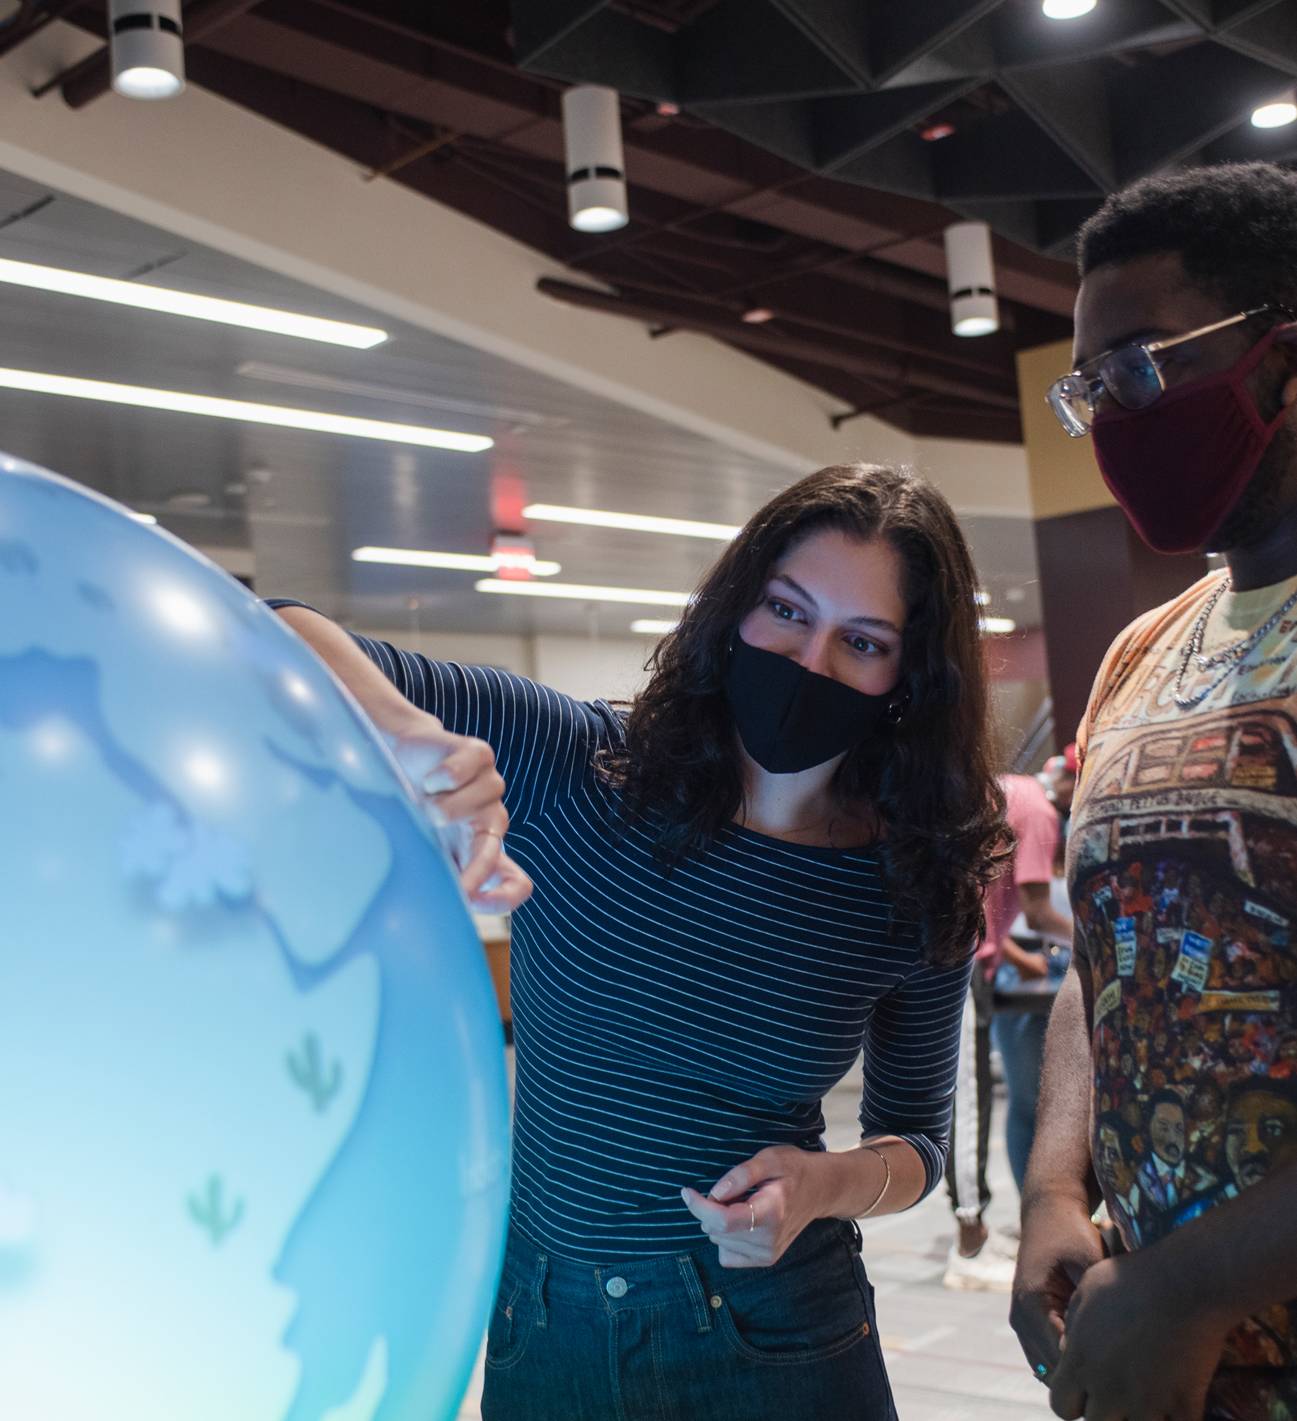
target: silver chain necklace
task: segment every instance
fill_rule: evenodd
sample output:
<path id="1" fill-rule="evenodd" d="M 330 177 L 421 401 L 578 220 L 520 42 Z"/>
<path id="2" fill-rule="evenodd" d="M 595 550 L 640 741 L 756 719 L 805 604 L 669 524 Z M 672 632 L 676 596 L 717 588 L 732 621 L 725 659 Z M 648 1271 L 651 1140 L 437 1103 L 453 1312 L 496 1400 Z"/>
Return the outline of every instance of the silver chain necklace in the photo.
<path id="1" fill-rule="evenodd" d="M 1232 579 L 1228 574 L 1208 600 L 1195 622 L 1183 654 L 1175 685 L 1174 702 L 1181 709 L 1192 709 L 1204 701 L 1240 667 L 1247 654 L 1260 644 L 1280 621 L 1297 606 L 1297 591 L 1262 625 L 1234 644 L 1210 655 L 1204 655 L 1202 649 L 1210 616 L 1221 599 L 1232 587 Z M 1184 694 L 1184 683 L 1191 661 L 1201 672 L 1220 666 L 1225 667 L 1207 686 L 1188 695 Z"/>

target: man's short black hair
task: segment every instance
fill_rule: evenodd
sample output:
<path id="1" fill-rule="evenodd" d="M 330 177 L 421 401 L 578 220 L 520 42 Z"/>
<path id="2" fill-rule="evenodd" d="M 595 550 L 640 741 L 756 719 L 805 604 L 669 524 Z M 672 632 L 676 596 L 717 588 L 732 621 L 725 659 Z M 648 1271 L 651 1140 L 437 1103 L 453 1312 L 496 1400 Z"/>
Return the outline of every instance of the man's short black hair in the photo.
<path id="1" fill-rule="evenodd" d="M 1134 1138 L 1135 1132 L 1125 1118 L 1115 1111 L 1108 1111 L 1099 1115 L 1096 1121 L 1096 1134 L 1099 1130 L 1107 1129 L 1117 1136 L 1123 1158 L 1129 1163 L 1134 1157 Z"/>
<path id="2" fill-rule="evenodd" d="M 1262 1094 L 1274 1096 L 1297 1108 L 1297 1084 L 1290 1079 L 1265 1076 L 1250 1075 L 1239 1080 L 1232 1082 L 1227 1093 L 1227 1115 L 1239 1101 L 1251 1094 Z"/>
<path id="3" fill-rule="evenodd" d="M 1193 168 L 1149 176 L 1114 194 L 1082 226 L 1077 237 L 1078 265 L 1082 278 L 1098 267 L 1154 253 L 1179 252 L 1187 275 L 1199 288 L 1220 300 L 1229 311 L 1249 309 L 1273 302 L 1297 311 L 1297 173 L 1276 164 L 1257 162 Z"/>
<path id="4" fill-rule="evenodd" d="M 1182 1095 L 1175 1088 L 1167 1087 L 1158 1091 L 1150 1097 L 1147 1104 L 1148 1112 L 1150 1120 L 1159 1105 L 1166 1104 L 1174 1105 L 1182 1113 L 1187 1113 Z"/>

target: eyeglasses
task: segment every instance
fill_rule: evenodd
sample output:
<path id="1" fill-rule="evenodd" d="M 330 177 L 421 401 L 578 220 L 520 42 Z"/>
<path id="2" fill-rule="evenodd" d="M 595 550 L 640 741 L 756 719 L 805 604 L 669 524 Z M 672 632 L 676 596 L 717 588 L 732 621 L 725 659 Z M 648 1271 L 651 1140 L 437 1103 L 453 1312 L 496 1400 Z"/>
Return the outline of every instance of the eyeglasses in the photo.
<path id="1" fill-rule="evenodd" d="M 1170 338 L 1130 343 L 1101 354 L 1055 381 L 1046 394 L 1047 401 L 1067 435 L 1079 439 L 1091 431 L 1097 407 L 1105 395 L 1126 410 L 1143 410 L 1153 405 L 1166 390 L 1161 353 L 1188 342 L 1235 326 L 1261 315 L 1274 312 L 1284 319 L 1293 319 L 1285 307 L 1270 303 Z"/>

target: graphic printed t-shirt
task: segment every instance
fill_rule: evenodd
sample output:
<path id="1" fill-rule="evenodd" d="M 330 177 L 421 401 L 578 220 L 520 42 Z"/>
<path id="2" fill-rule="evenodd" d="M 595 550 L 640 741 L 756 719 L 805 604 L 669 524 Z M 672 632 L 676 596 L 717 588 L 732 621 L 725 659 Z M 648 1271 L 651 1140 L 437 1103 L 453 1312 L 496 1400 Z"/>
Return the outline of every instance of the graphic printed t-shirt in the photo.
<path id="1" fill-rule="evenodd" d="M 1004 775 L 1000 781 L 1007 800 L 1006 820 L 1016 839 L 1011 865 L 987 888 L 985 900 L 986 935 L 976 955 L 979 968 L 989 977 L 993 976 L 1002 959 L 1002 943 L 1009 933 L 1020 911 L 1019 886 L 1030 883 L 1050 883 L 1059 830 L 1058 815 L 1039 783 L 1032 776 Z"/>
<path id="2" fill-rule="evenodd" d="M 1224 592 L 1211 613 L 1202 650 L 1208 665 L 1188 664 L 1181 685 L 1184 696 L 1208 693 L 1188 710 L 1175 705 L 1177 683 L 1196 621 L 1222 583 L 1215 574 L 1132 625 L 1114 645 L 1100 671 L 1078 742 L 1083 758 L 1069 850 L 1069 883 L 1077 926 L 1078 969 L 1089 975 L 1093 1004 L 1092 1151 L 1107 1205 L 1128 1249 L 1152 1243 L 1297 1158 L 1297 840 L 1297 608 L 1286 613 L 1245 653 L 1213 661 L 1268 623 L 1297 590 L 1297 579 L 1246 593 Z M 1286 1421 L 1297 1416 L 1297 1302 L 1274 1305 L 1231 1332 L 1210 1396 L 1211 1421 Z"/>

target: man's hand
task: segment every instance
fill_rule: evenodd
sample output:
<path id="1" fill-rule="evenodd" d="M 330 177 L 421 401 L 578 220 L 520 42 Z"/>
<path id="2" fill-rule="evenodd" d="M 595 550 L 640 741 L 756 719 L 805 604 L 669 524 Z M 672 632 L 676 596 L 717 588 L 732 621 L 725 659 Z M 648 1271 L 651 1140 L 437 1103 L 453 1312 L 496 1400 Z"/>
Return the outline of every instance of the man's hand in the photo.
<path id="1" fill-rule="evenodd" d="M 1212 1308 L 1200 1290 L 1176 1285 L 1158 1260 L 1156 1245 L 1138 1252 L 1104 1260 L 1090 1268 L 1076 1288 L 1067 1307 L 1063 1356 L 1050 1380 L 1051 1408 L 1066 1421 L 1125 1421 L 1130 1418 L 1154 1418 L 1167 1421 L 1200 1421 L 1205 1409 L 1208 1386 L 1217 1367 L 1232 1320 Z"/>
<path id="2" fill-rule="evenodd" d="M 504 782 L 496 769 L 493 752 L 487 742 L 447 732 L 438 719 L 409 705 L 380 728 L 460 873 L 461 885 L 472 906 L 487 912 L 510 912 L 529 897 L 533 886 L 525 873 L 504 853 L 503 843 L 509 820 L 502 801 Z"/>
<path id="3" fill-rule="evenodd" d="M 1104 1259 L 1101 1238 L 1084 1205 L 1068 1196 L 1047 1196 L 1024 1204 L 1017 1264 L 1009 1318 L 1033 1372 L 1043 1381 L 1051 1381 L 1059 1364 L 1060 1348 L 1068 1307 L 1084 1275 Z"/>

